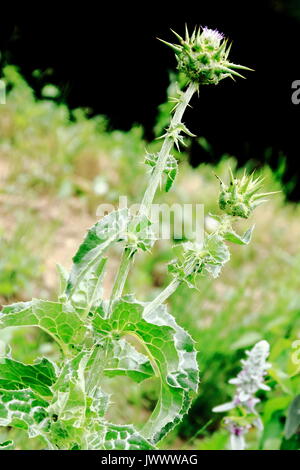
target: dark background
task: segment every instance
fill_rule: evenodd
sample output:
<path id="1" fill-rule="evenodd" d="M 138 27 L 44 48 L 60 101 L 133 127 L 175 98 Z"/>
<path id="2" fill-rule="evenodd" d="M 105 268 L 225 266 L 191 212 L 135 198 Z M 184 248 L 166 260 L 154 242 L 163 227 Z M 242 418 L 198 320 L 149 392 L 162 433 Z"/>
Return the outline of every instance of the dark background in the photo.
<path id="1" fill-rule="evenodd" d="M 189 150 L 191 164 L 195 166 L 202 161 L 217 161 L 225 152 L 237 156 L 240 165 L 251 159 L 256 166 L 266 161 L 276 170 L 283 155 L 287 157 L 287 168 L 283 178 L 288 198 L 292 200 L 300 200 L 300 179 L 298 170 L 300 107 L 291 103 L 292 82 L 300 78 L 300 0 L 271 0 L 267 1 L 213 2 L 204 1 L 166 2 L 108 2 L 95 4 L 86 2 L 69 8 L 69 12 L 62 12 L 60 7 L 40 3 L 31 13 L 28 8 L 4 13 L 0 21 L 0 48 L 2 55 L 1 65 L 8 63 L 18 66 L 39 97 L 42 86 L 46 83 L 54 83 L 62 89 L 62 98 L 72 109 L 79 106 L 90 108 L 92 113 L 108 115 L 111 128 L 129 129 L 135 122 L 144 125 L 146 139 L 151 139 L 158 105 L 166 100 L 166 89 L 169 83 L 168 71 L 176 68 L 176 62 L 172 52 L 157 40 L 156 36 L 173 41 L 170 27 L 183 34 L 185 21 L 192 28 L 195 24 L 219 29 L 233 41 L 231 61 L 252 67 L 256 71 L 247 73 L 247 80 L 225 80 L 218 86 L 202 87 L 200 99 L 186 117 L 190 130 L 199 136 L 204 136 L 212 146 L 209 153 L 195 142 Z M 40 69 L 43 75 L 38 79 L 31 76 L 34 69 Z"/>

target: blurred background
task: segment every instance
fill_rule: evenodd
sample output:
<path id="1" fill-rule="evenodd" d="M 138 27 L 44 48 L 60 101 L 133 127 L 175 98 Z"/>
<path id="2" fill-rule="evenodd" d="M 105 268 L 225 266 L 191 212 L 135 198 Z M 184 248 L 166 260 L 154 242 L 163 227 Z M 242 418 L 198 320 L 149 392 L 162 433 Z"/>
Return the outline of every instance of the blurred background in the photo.
<path id="1" fill-rule="evenodd" d="M 19 65 L 22 74 L 40 97 L 43 86 L 50 81 L 60 88 L 60 101 L 66 102 L 71 108 L 85 107 L 91 115 L 100 114 L 107 116 L 111 127 L 128 131 L 135 123 L 142 124 L 146 139 L 153 139 L 153 129 L 157 115 L 157 106 L 165 101 L 169 75 L 176 65 L 173 55 L 155 37 L 159 37 L 169 41 L 175 39 L 169 28 L 183 34 L 184 22 L 191 27 L 199 25 L 217 28 L 233 41 L 231 56 L 233 61 L 255 69 L 255 73 L 248 75 L 248 79 L 238 85 L 229 80 L 216 87 L 207 87 L 201 97 L 201 105 L 195 106 L 189 115 L 189 124 L 192 130 L 207 139 L 209 146 L 204 147 L 195 142 L 189 152 L 190 160 L 195 167 L 203 161 L 218 161 L 224 151 L 238 155 L 239 165 L 253 158 L 257 164 L 267 162 L 275 169 L 280 167 L 286 190 L 290 199 L 299 200 L 300 192 L 297 173 L 298 157 L 298 122 L 300 114 L 300 106 L 292 104 L 292 82 L 299 79 L 300 67 L 298 56 L 299 47 L 300 7 L 299 0 L 255 0 L 250 2 L 222 1 L 215 2 L 191 1 L 186 5 L 176 5 L 172 2 L 160 2 L 153 0 L 137 7 L 134 2 L 116 4 L 107 2 L 97 7 L 90 3 L 84 8 L 73 8 L 67 13 L 55 7 L 42 11 L 30 12 L 30 7 L 16 9 L 1 18 L 0 47 L 3 63 Z M 33 71 L 38 69 L 41 73 L 32 75 Z M 285 158 L 287 167 L 283 168 Z"/>
<path id="2" fill-rule="evenodd" d="M 185 116 L 189 129 L 198 136 L 178 154 L 180 173 L 172 192 L 158 195 L 160 202 L 204 203 L 206 212 L 217 213 L 218 183 L 213 173 L 226 179 L 229 165 L 239 173 L 255 170 L 265 177 L 265 189 L 282 191 L 254 213 L 252 222 L 256 224 L 253 241 L 249 247 L 233 247 L 231 260 L 217 281 L 204 280 L 198 293 L 184 286 L 169 300 L 170 310 L 180 324 L 192 333 L 198 345 L 202 384 L 189 414 L 184 421 L 162 444 L 163 448 L 224 449 L 229 438 L 211 409 L 229 399 L 233 388 L 227 381 L 238 372 L 245 350 L 263 337 L 271 343 L 274 374 L 267 380 L 273 391 L 261 393 L 261 414 L 266 428 L 261 438 L 251 434 L 250 443 L 256 449 L 299 448 L 299 434 L 288 440 L 284 439 L 284 428 L 288 407 L 299 390 L 299 375 L 295 377 L 291 357 L 294 341 L 300 338 L 300 251 L 299 247 L 300 231 L 299 215 L 300 183 L 298 168 L 300 107 L 292 102 L 293 82 L 300 79 L 299 54 L 300 2 L 296 0 L 255 2 L 191 2 L 178 6 L 171 2 L 144 2 L 138 6 L 130 3 L 101 7 L 98 11 L 87 4 L 66 14 L 54 7 L 30 14 L 28 9 L 5 13 L 0 20 L 1 78 L 6 87 L 6 104 L 0 104 L 0 300 L 4 304 L 36 297 L 55 298 L 57 289 L 56 262 L 70 268 L 73 255 L 87 228 L 95 223 L 97 206 L 102 203 L 117 203 L 119 195 L 128 195 L 130 203 L 139 202 L 147 181 L 147 168 L 142 165 L 145 149 L 155 152 L 160 144 L 155 139 L 167 125 L 170 108 L 167 95 L 173 95 L 176 76 L 176 63 L 172 52 L 155 38 L 174 41 L 170 28 L 183 34 L 185 21 L 191 28 L 196 24 L 216 28 L 233 40 L 232 61 L 256 69 L 247 73 L 247 80 L 225 80 L 217 87 L 203 87 Z M 138 257 L 126 287 L 127 291 L 136 290 L 140 299 L 150 300 L 169 282 L 166 265 L 173 256 L 170 243 L 158 242 L 151 255 L 145 254 Z M 152 383 L 136 387 L 120 377 L 111 389 L 115 394 L 124 380 L 124 394 L 109 416 L 115 422 L 142 422 L 154 406 L 157 395 Z M 42 354 L 55 359 L 59 354 L 50 338 L 34 329 L 7 330 L 0 331 L 0 352 L 9 341 L 14 359 L 32 362 Z M 21 431 L 13 438 L 21 449 L 40 448 L 38 440 L 26 440 Z M 110 289 L 120 253 L 115 249 L 111 269 L 105 281 Z M 15 430 L 0 430 L 0 438 L 13 434 Z"/>

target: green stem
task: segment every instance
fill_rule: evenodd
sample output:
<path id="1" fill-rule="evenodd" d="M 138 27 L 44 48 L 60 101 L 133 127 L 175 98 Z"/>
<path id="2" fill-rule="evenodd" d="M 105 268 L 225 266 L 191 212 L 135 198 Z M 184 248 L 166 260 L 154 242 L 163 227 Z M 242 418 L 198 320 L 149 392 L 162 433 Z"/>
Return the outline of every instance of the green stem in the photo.
<path id="1" fill-rule="evenodd" d="M 143 314 L 145 318 L 148 315 L 160 305 L 168 299 L 177 289 L 181 283 L 182 282 L 179 278 L 174 278 L 166 288 L 151 302 L 145 307 Z"/>
<path id="2" fill-rule="evenodd" d="M 114 284 L 111 295 L 110 302 L 110 307 L 115 299 L 121 297 L 127 277 L 129 272 L 131 260 L 132 256 L 131 249 L 125 247 L 124 251 L 123 251 L 118 271 L 115 279 Z"/>
<path id="3" fill-rule="evenodd" d="M 139 216 L 145 216 L 149 217 L 149 215 L 155 194 L 160 183 L 162 175 L 166 165 L 167 159 L 174 144 L 174 139 L 167 135 L 164 140 L 163 144 L 159 153 L 157 162 L 151 176 L 147 187 L 140 207 Z M 119 268 L 115 280 L 110 300 L 110 307 L 115 299 L 121 297 L 123 290 L 129 271 L 133 256 L 128 248 L 125 248 L 121 259 Z M 190 83 L 184 94 L 183 94 L 180 102 L 177 107 L 169 127 L 175 127 L 180 124 L 184 113 L 194 93 L 197 91 L 198 87 L 196 83 Z"/>
<path id="4" fill-rule="evenodd" d="M 103 371 L 105 368 L 107 360 L 108 349 L 109 337 L 104 339 L 103 344 L 96 345 L 95 355 L 92 361 L 88 375 L 86 383 L 86 391 L 90 394 L 94 393 L 98 385 L 98 382 L 102 379 Z"/>
<path id="5" fill-rule="evenodd" d="M 141 205 L 140 211 L 140 215 L 144 215 L 149 216 L 149 214 L 154 197 L 161 180 L 161 177 L 165 168 L 166 162 L 172 148 L 174 144 L 174 139 L 167 135 L 164 140 L 163 144 L 160 151 L 158 155 L 158 159 L 154 169 L 151 175 L 150 180 L 144 195 Z M 186 91 L 182 96 L 181 101 L 177 107 L 173 117 L 170 124 L 170 128 L 175 127 L 180 124 L 184 113 L 193 95 L 197 90 L 197 85 L 193 83 L 190 83 Z"/>

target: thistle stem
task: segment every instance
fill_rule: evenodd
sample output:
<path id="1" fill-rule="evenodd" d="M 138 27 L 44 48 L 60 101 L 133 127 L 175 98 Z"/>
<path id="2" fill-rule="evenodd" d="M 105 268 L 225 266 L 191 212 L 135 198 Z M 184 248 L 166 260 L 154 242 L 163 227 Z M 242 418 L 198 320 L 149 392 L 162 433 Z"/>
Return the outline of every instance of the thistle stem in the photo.
<path id="1" fill-rule="evenodd" d="M 115 299 L 121 297 L 127 277 L 129 272 L 132 255 L 131 250 L 128 248 L 126 246 L 122 254 L 120 263 L 113 287 L 110 300 L 110 307 Z"/>
<path id="2" fill-rule="evenodd" d="M 108 356 L 107 357 L 108 352 L 108 348 L 109 338 L 106 338 L 102 345 L 96 345 L 95 355 L 92 361 L 86 382 L 86 390 L 88 394 L 94 394 L 99 384 L 98 383 L 102 378 L 102 374 L 107 362 Z"/>
<path id="3" fill-rule="evenodd" d="M 154 197 L 158 187 L 160 183 L 162 174 L 165 168 L 166 162 L 170 152 L 174 144 L 173 138 L 167 135 L 164 140 L 163 144 L 159 153 L 157 162 L 151 176 L 141 204 L 140 211 L 140 215 L 144 215 L 149 216 L 149 214 Z M 181 101 L 178 105 L 175 112 L 170 124 L 170 127 L 174 127 L 181 123 L 182 118 L 185 111 L 193 95 L 197 90 L 197 85 L 194 83 L 190 83 L 187 89 L 183 95 Z"/>
<path id="4" fill-rule="evenodd" d="M 158 155 L 158 160 L 152 173 L 141 204 L 138 216 L 149 216 L 154 197 L 161 180 L 162 175 L 169 155 L 171 150 L 174 145 L 174 140 L 171 136 L 166 135 L 160 151 Z M 125 247 L 124 251 L 122 255 L 118 271 L 115 280 L 110 300 L 110 307 L 114 300 L 121 297 L 133 257 L 129 249 Z M 184 113 L 194 93 L 198 90 L 198 84 L 191 82 L 186 90 L 183 94 L 170 123 L 170 127 L 174 127 L 180 124 Z"/>
<path id="5" fill-rule="evenodd" d="M 144 312 L 144 317 L 148 315 L 160 305 L 168 299 L 177 289 L 181 283 L 182 282 L 180 279 L 174 278 L 166 288 L 151 302 L 145 307 Z"/>

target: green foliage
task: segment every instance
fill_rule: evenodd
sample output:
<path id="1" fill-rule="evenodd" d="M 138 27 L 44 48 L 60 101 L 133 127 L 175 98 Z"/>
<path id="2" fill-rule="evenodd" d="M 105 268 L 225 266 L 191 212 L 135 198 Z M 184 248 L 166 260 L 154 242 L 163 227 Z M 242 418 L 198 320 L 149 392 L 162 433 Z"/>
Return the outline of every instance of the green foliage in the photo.
<path id="1" fill-rule="evenodd" d="M 224 264 L 230 260 L 230 254 L 228 248 L 224 241 L 223 237 L 217 232 L 206 236 L 203 244 L 193 243 L 189 242 L 185 243 L 176 249 L 179 262 L 175 261 L 169 265 L 169 270 L 177 278 L 186 282 L 191 287 L 196 286 L 198 277 L 199 274 L 212 276 L 214 278 L 218 277 Z"/>
<path id="2" fill-rule="evenodd" d="M 2 358 L 0 361 L 0 388 L 8 391 L 25 389 L 30 387 L 36 394 L 47 397 L 53 395 L 50 388 L 53 384 L 56 376 L 54 367 L 50 361 L 46 359 L 41 360 L 40 362 L 33 365 L 26 365 L 9 358 Z"/>
<path id="3" fill-rule="evenodd" d="M 35 395 L 30 389 L 24 389 L 20 390 L 5 390 L 1 392 L 0 411 L 0 426 L 10 426 L 22 429 L 27 431 L 30 437 L 34 437 L 42 433 L 43 423 L 48 414 L 47 412 L 48 402 Z"/>
<path id="4" fill-rule="evenodd" d="M 172 187 L 178 172 L 178 164 L 176 159 L 171 155 L 169 155 L 166 162 L 164 172 L 167 176 L 165 189 L 167 193 L 171 188 Z M 158 156 L 157 154 L 147 154 L 146 156 L 145 163 L 150 166 L 153 167 L 157 164 Z"/>
<path id="5" fill-rule="evenodd" d="M 60 268 L 63 283 L 66 287 L 60 296 L 62 303 L 39 300 L 14 304 L 3 308 L 0 319 L 1 327 L 37 326 L 52 336 L 59 344 L 65 357 L 56 374 L 52 364 L 46 359 L 34 365 L 26 365 L 5 357 L 0 365 L 0 385 L 2 401 L 9 401 L 8 391 L 16 390 L 24 394 L 19 396 L 18 414 L 13 413 L 8 404 L 3 416 L 4 423 L 27 429 L 31 438 L 40 434 L 51 448 L 57 447 L 66 449 L 79 448 L 152 448 L 150 442 L 156 443 L 180 420 L 189 407 L 191 392 L 196 391 L 198 380 L 198 370 L 193 342 L 187 333 L 179 327 L 163 307 L 143 316 L 144 305 L 124 300 L 116 302 L 108 318 L 108 306 L 99 302 L 98 296 L 93 295 L 100 279 L 89 276 L 103 254 L 103 239 L 95 235 L 99 222 L 88 234 L 75 256 L 70 278 L 76 281 L 66 283 L 66 273 Z M 140 434 L 131 426 L 113 427 L 105 421 L 104 417 L 110 399 L 100 387 L 102 374 L 111 377 L 124 374 L 139 382 L 152 376 L 154 370 L 161 382 L 161 393 L 156 408 Z M 125 338 L 127 334 L 137 337 L 149 357 L 139 353 Z M 38 413 L 43 415 L 43 426 L 35 422 L 30 405 L 38 408 Z M 37 402 L 34 394 L 46 398 L 48 402 Z M 108 238 L 113 227 L 103 221 L 102 227 L 108 228 Z M 119 238 L 119 230 L 113 231 L 113 239 Z M 77 290 L 80 294 L 81 303 L 79 308 Z M 18 416 L 23 409 L 27 414 Z M 83 347 L 83 352 L 76 353 Z M 117 439 L 112 441 L 114 434 Z"/>
<path id="6" fill-rule="evenodd" d="M 233 214 L 213 216 L 217 229 L 207 232 L 201 249 L 190 241 L 174 250 L 178 257 L 172 265 L 170 277 L 174 276 L 179 286 L 169 302 L 174 319 L 167 311 L 166 304 L 134 300 L 143 296 L 150 300 L 169 280 L 165 265 L 175 254 L 170 247 L 160 242 L 153 246 L 151 254 L 141 253 L 125 286 L 136 296 L 120 296 L 108 302 L 104 276 L 110 277 L 109 262 L 119 260 L 119 247 L 127 250 L 130 265 L 135 253 L 150 250 L 154 241 L 147 230 L 152 227 L 148 217 L 132 217 L 124 210 L 107 215 L 91 228 L 74 256 L 71 272 L 59 265 L 60 289 L 57 301 L 34 300 L 5 306 L 1 313 L 0 353 L 4 356 L 0 364 L 0 424 L 16 429 L 2 429 L 0 435 L 1 449 L 21 448 L 78 449 L 150 449 L 156 446 L 172 446 L 177 432 L 183 437 L 194 435 L 212 419 L 211 409 L 230 395 L 230 386 L 226 385 L 228 378 L 235 374 L 244 349 L 265 337 L 271 345 L 270 393 L 262 395 L 259 410 L 265 428 L 260 442 L 250 434 L 250 448 L 300 448 L 295 424 L 286 419 L 299 391 L 299 381 L 289 353 L 299 330 L 299 258 L 295 243 L 299 234 L 293 221 L 298 215 L 296 207 L 282 207 L 281 202 L 269 204 L 263 214 L 258 211 L 257 218 L 259 229 L 255 234 L 255 248 L 240 249 L 239 245 L 249 245 L 253 228 L 241 226 L 233 228 Z M 101 117 L 89 119 L 83 111 L 70 112 L 49 87 L 44 90 L 45 100 L 36 100 L 32 91 L 15 69 L 8 66 L 4 74 L 9 84 L 8 101 L 0 119 L 7 123 L 0 141 L 2 158 L 13 162 L 3 192 L 7 194 L 27 194 L 39 199 L 44 193 L 54 198 L 74 196 L 85 201 L 89 210 L 102 201 L 115 201 L 120 193 L 135 199 L 140 195 L 145 176 L 140 160 L 145 148 L 140 127 L 126 133 L 106 131 L 105 119 Z M 158 187 L 164 176 L 168 195 L 160 194 L 163 201 L 199 202 L 199 198 L 214 215 L 217 211 L 215 178 L 210 165 L 202 165 L 198 171 L 189 168 L 175 149 L 165 154 L 163 166 L 158 142 L 149 145 L 145 160 L 151 168 L 149 186 L 159 167 Z M 18 256 L 14 261 L 14 276 L 4 275 L 11 280 L 9 297 L 24 291 L 24 283 L 38 270 L 35 253 L 40 251 L 38 242 L 24 251 L 24 244 L 14 240 L 9 244 Z M 173 87 L 169 94 L 175 95 L 170 106 L 165 107 L 158 133 L 168 127 L 165 139 L 169 145 L 184 143 L 180 132 L 190 133 L 182 122 L 170 127 L 166 117 L 188 105 L 185 93 Z M 227 434 L 216 419 L 197 440 L 191 442 L 200 449 L 222 449 L 227 447 Z M 121 380 L 126 380 L 123 402 L 130 419 L 114 404 L 113 389 L 115 379 L 119 396 Z M 213 170 L 225 181 L 228 166 L 234 167 L 235 162 L 226 158 Z M 267 166 L 261 171 L 273 189 L 278 189 Z M 1 244 L 0 263 L 8 257 L 8 244 Z M 196 397 L 199 365 L 202 379 L 200 394 Z M 44 356 L 43 348 L 53 359 L 34 360 L 37 355 Z M 231 263 L 227 263 L 230 243 L 237 245 L 231 253 Z M 186 79 L 178 77 L 181 90 L 186 84 Z M 33 238 L 37 224 L 31 223 L 34 230 L 26 235 Z M 213 282 L 209 277 L 215 278 L 224 266 L 222 276 Z M 192 333 L 195 343 L 179 324 Z M 36 355 L 31 352 L 36 338 Z M 136 413 L 132 408 L 135 402 L 139 407 Z M 58 346 L 60 354 L 56 352 L 53 340 Z M 198 292 L 189 288 L 196 285 Z"/>
<path id="7" fill-rule="evenodd" d="M 30 437 L 40 434 L 50 448 L 77 449 L 112 448 L 151 448 L 182 419 L 191 404 L 191 393 L 197 391 L 198 369 L 193 341 L 160 304 L 154 310 L 132 301 L 121 300 L 122 288 L 127 269 L 121 266 L 116 281 L 116 288 L 109 304 L 103 303 L 101 287 L 106 261 L 103 255 L 114 243 L 122 241 L 125 245 L 124 260 L 127 264 L 138 249 L 147 250 L 153 243 L 147 211 L 133 219 L 125 208 L 111 213 L 91 228 L 73 259 L 73 265 L 69 277 L 63 268 L 59 267 L 61 290 L 58 302 L 35 300 L 5 306 L 1 312 L 0 321 L 2 327 L 36 326 L 51 335 L 61 348 L 62 359 L 57 365 L 57 376 L 52 369 L 50 378 L 45 373 L 47 359 L 33 365 L 26 365 L 5 357 L 0 369 L 0 387 L 2 402 L 8 400 L 7 391 L 16 390 L 25 392 L 19 401 L 18 412 L 25 408 L 27 415 L 23 420 L 23 429 L 27 429 Z M 160 395 L 153 413 L 139 432 L 131 426 L 113 426 L 105 418 L 110 399 L 101 386 L 101 381 L 105 375 L 111 376 L 123 374 L 140 381 L 151 376 L 153 371 L 160 379 Z M 153 176 L 148 188 L 152 198 L 147 198 L 147 209 L 152 201 L 168 155 L 162 150 L 158 155 Z M 47 398 L 47 403 L 43 403 L 42 424 L 37 427 L 30 408 L 34 401 L 31 392 Z M 177 142 L 181 130 L 188 133 L 180 118 L 188 102 L 184 102 L 175 113 L 171 126 L 178 126 L 174 140 L 168 133 L 164 142 Z M 138 338 L 148 357 L 138 352 L 134 346 L 126 343 L 126 333 Z M 5 422 L 13 425 L 20 422 L 19 415 L 12 414 L 10 402 L 4 414 Z M 174 179 L 174 161 L 169 162 L 172 167 L 168 172 L 168 179 Z M 186 91 L 188 99 L 193 93 L 193 87 Z M 18 76 L 9 69 L 13 79 L 18 81 Z"/>
<path id="8" fill-rule="evenodd" d="M 53 302 L 35 299 L 29 302 L 13 304 L 3 308 L 0 317 L 0 324 L 2 327 L 15 326 L 37 326 L 45 331 L 57 341 L 65 352 L 67 347 L 74 347 L 82 342 L 85 332 L 85 327 L 84 323 L 81 319 L 79 314 L 71 305 L 58 302 Z"/>
<path id="9" fill-rule="evenodd" d="M 0 380 L 1 398 L 3 406 L 1 425 L 10 425 L 30 430 L 29 436 L 33 437 L 40 433 L 50 445 L 66 448 L 139 448 L 151 448 L 150 441 L 156 442 L 178 422 L 187 409 L 190 393 L 197 389 L 197 364 L 192 340 L 163 308 L 143 318 L 143 305 L 121 300 L 115 305 L 111 316 L 107 320 L 102 310 L 102 316 L 98 307 L 90 323 L 85 324 L 86 332 L 93 327 L 95 339 L 90 346 L 70 359 L 74 338 L 66 326 L 74 327 L 77 337 L 81 327 L 76 325 L 74 318 L 70 321 L 71 312 L 66 310 L 62 304 L 39 301 L 34 301 L 24 304 L 16 304 L 6 307 L 2 313 L 1 320 L 3 325 L 16 326 L 34 324 L 49 331 L 59 343 L 66 354 L 66 358 L 57 375 L 53 366 L 47 359 L 33 365 L 25 365 L 8 358 L 1 359 L 0 368 Z M 101 370 L 109 377 L 124 374 L 139 382 L 151 376 L 154 370 L 159 375 L 161 383 L 161 396 L 151 418 L 139 434 L 131 427 L 113 426 L 103 420 L 110 398 L 100 389 Z M 131 334 L 139 338 L 150 358 L 140 353 L 123 338 Z M 40 395 L 49 401 L 37 400 Z M 15 399 L 18 403 L 17 408 L 12 407 Z M 95 383 L 95 371 L 98 375 Z M 37 426 L 43 420 L 43 426 Z M 111 442 L 115 434 L 116 440 Z"/>
<path id="10" fill-rule="evenodd" d="M 85 275 L 95 265 L 112 243 L 122 238 L 127 228 L 129 220 L 128 209 L 121 209 L 120 211 L 112 212 L 91 228 L 88 233 L 73 259 L 74 264 L 67 285 L 66 292 L 68 296 L 72 296 L 72 292 L 76 291 Z M 89 279 L 88 284 L 82 288 L 88 288 L 91 283 L 94 288 L 98 287 Z M 87 300 L 93 300 L 88 298 Z"/>
<path id="11" fill-rule="evenodd" d="M 189 335 L 181 328 L 175 322 L 163 306 L 148 314 L 143 315 L 143 305 L 126 301 L 122 301 L 115 304 L 110 319 L 105 320 L 97 314 L 93 321 L 95 329 L 103 335 L 108 334 L 112 331 L 118 335 L 132 335 L 138 338 L 149 355 L 152 368 L 161 381 L 160 397 L 154 411 L 142 431 L 145 436 L 152 441 L 157 442 L 180 421 L 182 417 L 187 411 L 190 401 L 189 397 L 192 391 L 196 391 L 198 382 L 198 370 L 193 342 Z"/>

